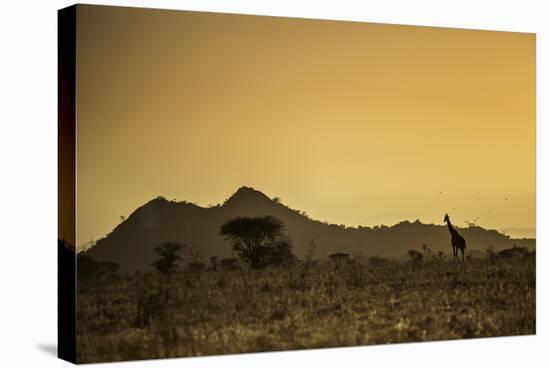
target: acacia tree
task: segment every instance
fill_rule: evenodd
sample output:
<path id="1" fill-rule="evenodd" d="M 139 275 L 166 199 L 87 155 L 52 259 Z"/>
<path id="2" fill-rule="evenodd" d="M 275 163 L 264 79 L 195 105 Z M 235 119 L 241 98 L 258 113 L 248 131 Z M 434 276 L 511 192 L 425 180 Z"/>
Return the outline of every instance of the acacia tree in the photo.
<path id="1" fill-rule="evenodd" d="M 178 254 L 186 245 L 176 242 L 166 242 L 155 248 L 155 252 L 159 255 L 159 259 L 152 263 L 152 264 L 157 270 L 166 275 L 169 275 L 175 272 L 179 266 L 179 261 L 183 259 Z"/>
<path id="2" fill-rule="evenodd" d="M 246 263 L 250 268 L 255 269 L 262 268 L 270 264 L 282 265 L 296 262 L 296 258 L 292 253 L 290 240 L 284 236 L 284 227 L 281 221 L 271 216 L 263 217 L 239 217 L 229 220 L 220 227 L 220 235 L 224 236 L 227 241 L 231 242 L 232 249 L 242 262 Z"/>

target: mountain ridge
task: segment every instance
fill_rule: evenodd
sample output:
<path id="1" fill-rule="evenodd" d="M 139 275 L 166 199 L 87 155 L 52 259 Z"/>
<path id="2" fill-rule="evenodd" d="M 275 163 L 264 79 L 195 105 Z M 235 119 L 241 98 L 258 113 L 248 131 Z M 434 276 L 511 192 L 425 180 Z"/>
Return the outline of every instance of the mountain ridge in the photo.
<path id="1" fill-rule="evenodd" d="M 424 243 L 435 251 L 450 252 L 450 240 L 446 225 L 425 224 L 417 220 L 413 222 L 403 221 L 391 226 L 354 227 L 332 224 L 309 218 L 304 212 L 289 207 L 276 198 L 271 199 L 262 192 L 250 187 L 242 186 L 221 204 L 205 208 L 187 201 L 170 201 L 161 196 L 154 198 L 138 208 L 124 221 L 119 224 L 105 237 L 97 241 L 95 245 L 83 252 L 101 261 L 112 261 L 120 264 L 123 271 L 145 271 L 150 269 L 150 265 L 156 258 L 154 248 L 165 241 L 178 241 L 187 245 L 187 251 L 198 252 L 204 262 L 211 256 L 226 257 L 231 255 L 230 247 L 218 233 L 221 225 L 231 218 L 242 216 L 274 216 L 283 222 L 287 234 L 293 242 L 296 255 L 300 257 L 304 255 L 312 240 L 317 244 L 317 257 L 324 257 L 335 252 L 360 253 L 364 255 L 373 255 L 395 257 L 404 255 L 408 249 L 420 249 Z M 535 239 L 514 239 L 495 230 L 485 229 L 478 226 L 472 226 L 465 228 L 457 227 L 468 243 L 468 250 L 480 250 L 492 246 L 497 250 L 515 245 L 535 247 Z"/>

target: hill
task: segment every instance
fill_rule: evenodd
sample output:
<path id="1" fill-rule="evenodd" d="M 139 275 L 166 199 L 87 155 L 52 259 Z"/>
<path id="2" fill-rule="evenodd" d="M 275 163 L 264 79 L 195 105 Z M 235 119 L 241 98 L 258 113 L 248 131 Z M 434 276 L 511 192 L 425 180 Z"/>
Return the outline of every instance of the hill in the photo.
<path id="1" fill-rule="evenodd" d="M 169 201 L 162 197 L 155 198 L 136 210 L 110 233 L 85 252 L 99 261 L 111 261 L 121 265 L 121 270 L 127 272 L 151 270 L 150 264 L 156 259 L 154 248 L 165 241 L 177 241 L 188 245 L 187 251 L 198 252 L 205 263 L 212 256 L 225 257 L 230 256 L 230 247 L 218 233 L 221 225 L 229 219 L 240 216 L 274 216 L 284 223 L 287 235 L 292 239 L 296 255 L 303 256 L 312 240 L 317 244 L 316 257 L 325 257 L 334 252 L 342 252 L 389 257 L 401 257 L 410 249 L 420 249 L 424 243 L 435 251 L 450 252 L 450 239 L 446 225 L 425 224 L 418 221 L 413 222 L 405 221 L 392 226 L 358 227 L 347 227 L 340 225 L 330 224 L 311 219 L 302 212 L 291 208 L 250 187 L 241 187 L 228 199 L 222 204 L 206 208 L 187 202 Z M 535 244 L 535 239 L 513 239 L 501 233 L 476 226 L 457 228 L 466 240 L 469 250 L 482 250 L 491 245 L 497 250 L 517 245 L 533 248 Z"/>

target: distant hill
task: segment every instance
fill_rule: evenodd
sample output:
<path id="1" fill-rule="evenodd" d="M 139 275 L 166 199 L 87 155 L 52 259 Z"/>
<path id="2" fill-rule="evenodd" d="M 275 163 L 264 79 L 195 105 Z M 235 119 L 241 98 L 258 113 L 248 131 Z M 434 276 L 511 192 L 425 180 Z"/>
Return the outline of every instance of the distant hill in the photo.
<path id="1" fill-rule="evenodd" d="M 517 228 L 511 227 L 509 228 L 505 228 L 499 229 L 499 233 L 500 232 L 507 235 L 518 238 L 518 237 L 525 238 L 535 238 L 536 236 L 536 229 L 534 228 Z"/>
<path id="2" fill-rule="evenodd" d="M 392 226 L 360 227 L 356 228 L 326 223 L 308 218 L 303 212 L 292 209 L 276 200 L 271 199 L 261 192 L 249 187 L 242 187 L 222 204 L 206 208 L 187 202 L 169 201 L 161 197 L 152 200 L 136 210 L 110 233 L 85 252 L 99 261 L 111 261 L 121 265 L 121 270 L 127 272 L 151 270 L 150 264 L 156 259 L 154 248 L 161 243 L 168 241 L 177 241 L 188 245 L 187 251 L 198 252 L 205 263 L 212 256 L 225 257 L 230 256 L 230 247 L 218 233 L 221 225 L 229 219 L 240 216 L 260 216 L 271 215 L 281 220 L 285 224 L 287 234 L 292 239 L 296 255 L 302 256 L 312 240 L 317 244 L 316 257 L 325 257 L 334 252 L 358 253 L 366 256 L 373 255 L 388 257 L 401 257 L 410 249 L 420 249 L 424 243 L 435 251 L 450 252 L 450 236 L 445 225 L 424 224 L 418 221 L 412 222 L 405 221 Z M 535 239 L 513 239 L 496 231 L 473 226 L 458 229 L 466 240 L 469 250 L 482 250 L 491 245 L 497 250 L 515 245 L 535 248 Z"/>
<path id="3" fill-rule="evenodd" d="M 95 244 L 93 240 L 91 240 L 87 242 L 79 245 L 77 247 L 77 251 L 80 252 L 85 251 L 90 248 Z"/>

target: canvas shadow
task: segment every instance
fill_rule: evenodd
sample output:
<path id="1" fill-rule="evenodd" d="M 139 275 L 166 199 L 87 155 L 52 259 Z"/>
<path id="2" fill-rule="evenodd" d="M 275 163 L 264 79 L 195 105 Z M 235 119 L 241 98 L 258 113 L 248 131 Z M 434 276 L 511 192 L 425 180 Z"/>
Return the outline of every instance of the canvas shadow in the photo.
<path id="1" fill-rule="evenodd" d="M 55 344 L 49 344 L 45 343 L 47 344 L 38 344 L 36 347 L 43 352 L 54 357 L 57 357 L 57 345 Z"/>

